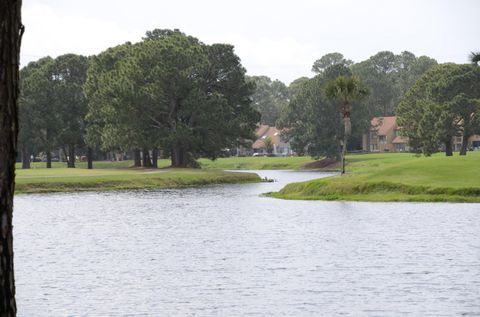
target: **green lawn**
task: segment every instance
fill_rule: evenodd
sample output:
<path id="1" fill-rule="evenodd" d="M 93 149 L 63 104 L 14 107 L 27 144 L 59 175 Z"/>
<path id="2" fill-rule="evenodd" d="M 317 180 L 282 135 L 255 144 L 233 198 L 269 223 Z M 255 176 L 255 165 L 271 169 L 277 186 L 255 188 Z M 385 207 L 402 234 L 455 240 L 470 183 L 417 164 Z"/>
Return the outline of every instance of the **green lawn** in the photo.
<path id="1" fill-rule="evenodd" d="M 441 201 L 464 202 L 480 202 L 480 152 L 469 152 L 467 156 L 461 157 L 457 153 L 452 157 L 446 157 L 440 153 L 430 157 L 417 157 L 409 153 L 360 154 L 348 156 L 347 175 L 343 176 L 337 176 L 300 183 L 289 184 L 278 193 L 269 193 L 270 196 L 289 199 L 338 200 L 378 201 Z"/>
<path id="2" fill-rule="evenodd" d="M 126 160 L 124 161 L 93 161 L 93 169 L 115 169 L 133 167 L 133 160 Z M 46 169 L 46 162 L 36 162 L 31 164 L 31 169 Z M 67 162 L 52 162 L 52 168 L 56 169 L 57 168 L 67 168 Z M 158 161 L 159 167 L 166 167 L 170 165 L 170 160 L 163 159 Z M 76 162 L 76 168 L 83 169 L 87 168 L 87 162 Z M 17 171 L 21 169 L 21 163 L 17 163 L 16 166 Z"/>
<path id="3" fill-rule="evenodd" d="M 155 170 L 133 169 L 95 169 L 91 170 L 78 168 L 74 169 L 61 168 L 47 169 L 39 169 L 21 170 L 17 170 L 16 183 L 16 193 L 68 192 L 81 191 L 97 191 L 131 189 L 156 188 L 173 188 L 225 183 L 240 183 L 257 182 L 261 181 L 257 174 L 251 173 L 242 173 L 211 170 L 187 169 L 165 169 Z"/>
<path id="4" fill-rule="evenodd" d="M 313 161 L 310 157 L 238 157 L 220 158 L 213 161 L 208 159 L 199 159 L 198 161 L 203 169 L 236 170 L 251 170 L 274 169 L 300 169 L 305 164 Z M 94 169 L 121 169 L 133 166 L 133 160 L 126 160 L 124 161 L 115 162 L 105 161 L 94 161 L 93 164 Z M 37 169 L 45 169 L 46 162 L 36 162 L 32 164 L 32 170 Z M 171 161 L 167 159 L 158 160 L 159 167 L 166 167 L 170 166 Z M 52 168 L 66 168 L 66 163 L 60 162 L 52 162 Z M 84 169 L 88 166 L 86 162 L 77 162 L 76 167 L 80 169 Z M 16 165 L 17 170 L 21 170 L 21 162 Z"/>
<path id="5" fill-rule="evenodd" d="M 308 156 L 306 157 L 238 157 L 220 158 L 216 160 L 200 159 L 199 162 L 202 168 L 209 169 L 233 170 L 237 169 L 250 170 L 283 169 L 301 169 L 305 163 L 308 163 L 314 161 Z"/>
<path id="6" fill-rule="evenodd" d="M 47 169 L 44 162 L 32 163 L 31 169 L 21 170 L 21 163 L 17 164 L 16 177 L 16 193 L 25 193 L 53 192 L 68 191 L 94 191 L 124 189 L 153 188 L 171 188 L 219 183 L 239 183 L 260 181 L 259 177 L 252 173 L 238 173 L 224 172 L 223 170 L 245 169 L 249 170 L 270 169 L 300 169 L 304 164 L 313 161 L 308 157 L 233 157 L 229 158 L 220 158 L 214 161 L 203 159 L 198 160 L 203 169 L 167 169 L 170 164 L 169 160 L 158 160 L 160 169 L 154 169 L 132 168 L 133 161 L 129 160 L 117 162 L 103 161 L 95 161 L 93 165 L 94 169 L 90 170 L 86 169 L 86 162 L 78 162 L 73 169 L 66 168 L 66 163 L 54 162 L 51 169 Z"/>

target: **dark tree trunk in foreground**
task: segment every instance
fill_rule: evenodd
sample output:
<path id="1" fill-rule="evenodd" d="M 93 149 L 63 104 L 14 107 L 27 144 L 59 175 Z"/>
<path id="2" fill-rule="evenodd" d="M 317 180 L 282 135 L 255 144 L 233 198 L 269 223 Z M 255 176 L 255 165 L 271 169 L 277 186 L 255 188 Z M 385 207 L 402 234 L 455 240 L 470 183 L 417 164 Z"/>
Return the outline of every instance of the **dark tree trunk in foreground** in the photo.
<path id="1" fill-rule="evenodd" d="M 18 121 L 17 108 L 17 100 L 19 92 L 19 56 L 21 37 L 23 30 L 21 22 L 21 0 L 0 0 L 0 7 L 0 317 L 16 317 L 15 285 L 14 278 L 13 243 L 12 222 L 15 168 L 15 161 L 17 150 Z"/>
<path id="2" fill-rule="evenodd" d="M 75 145 L 70 145 L 68 148 L 68 158 L 67 167 L 70 168 L 75 168 Z"/>
<path id="3" fill-rule="evenodd" d="M 89 169 L 93 169 L 93 152 L 91 148 L 89 146 L 87 149 L 87 168 Z"/>
<path id="4" fill-rule="evenodd" d="M 158 168 L 158 149 L 153 149 L 152 152 L 152 167 L 154 168 Z"/>
<path id="5" fill-rule="evenodd" d="M 452 138 L 448 138 L 445 142 L 445 150 L 446 156 L 452 156 L 453 154 L 453 149 Z"/>
<path id="6" fill-rule="evenodd" d="M 468 144 L 468 140 L 470 136 L 468 135 L 464 135 L 462 139 L 462 143 L 459 155 L 465 156 L 466 154 L 467 156 Z"/>
<path id="7" fill-rule="evenodd" d="M 52 158 L 50 149 L 47 149 L 46 154 L 46 168 L 51 168 L 52 166 Z"/>
<path id="8" fill-rule="evenodd" d="M 23 146 L 22 151 L 22 169 L 30 169 L 31 165 L 30 164 L 30 153 L 27 146 Z"/>
<path id="9" fill-rule="evenodd" d="M 141 165 L 141 159 L 140 150 L 136 149 L 134 149 L 134 166 L 136 167 L 140 167 Z"/>

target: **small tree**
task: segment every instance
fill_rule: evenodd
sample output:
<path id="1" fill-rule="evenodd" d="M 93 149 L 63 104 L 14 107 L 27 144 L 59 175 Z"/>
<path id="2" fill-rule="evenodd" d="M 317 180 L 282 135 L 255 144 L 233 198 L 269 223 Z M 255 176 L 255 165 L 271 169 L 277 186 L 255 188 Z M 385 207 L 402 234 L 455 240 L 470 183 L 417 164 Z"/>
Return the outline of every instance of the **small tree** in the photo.
<path id="1" fill-rule="evenodd" d="M 261 141 L 264 143 L 265 150 L 266 148 L 267 153 L 271 154 L 273 151 L 274 146 L 273 143 L 272 139 L 270 137 L 267 137 Z"/>
<path id="2" fill-rule="evenodd" d="M 327 84 L 325 92 L 327 97 L 332 100 L 337 100 L 340 104 L 340 111 L 342 115 L 344 124 L 344 133 L 342 145 L 342 152 L 341 156 L 342 160 L 342 175 L 345 174 L 345 159 L 348 139 L 351 134 L 351 123 L 350 119 L 352 103 L 355 101 L 359 101 L 368 95 L 368 92 L 361 81 L 357 77 L 351 76 L 340 76 Z"/>
<path id="3" fill-rule="evenodd" d="M 472 52 L 470 56 L 470 60 L 474 66 L 475 65 L 478 66 L 480 61 L 480 51 L 476 51 L 478 52 Z"/>

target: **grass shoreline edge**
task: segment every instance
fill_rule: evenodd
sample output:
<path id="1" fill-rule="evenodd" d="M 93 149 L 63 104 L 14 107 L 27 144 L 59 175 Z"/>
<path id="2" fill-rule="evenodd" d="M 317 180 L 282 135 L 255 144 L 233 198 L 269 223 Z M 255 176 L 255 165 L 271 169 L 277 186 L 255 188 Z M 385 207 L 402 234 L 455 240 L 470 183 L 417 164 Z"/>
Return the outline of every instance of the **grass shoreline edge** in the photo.
<path id="1" fill-rule="evenodd" d="M 21 195 L 25 194 L 44 193 L 75 192 L 99 192 L 119 190 L 162 189 L 170 189 L 221 184 L 232 184 L 255 183 L 263 181 L 256 173 L 231 172 L 209 170 L 182 169 L 178 170 L 160 171 L 156 173 L 124 171 L 125 173 L 98 176 L 94 175 L 86 177 L 81 175 L 79 176 L 51 177 L 17 178 L 15 188 L 15 193 Z"/>
<path id="2" fill-rule="evenodd" d="M 480 203 L 480 168 L 478 164 L 480 157 L 480 152 L 471 152 L 466 156 L 460 156 L 446 157 L 440 153 L 431 157 L 416 157 L 409 153 L 397 154 L 390 153 L 386 154 L 379 153 L 375 154 L 353 155 L 349 157 L 350 164 L 348 166 L 350 173 L 345 176 L 334 176 L 297 183 L 288 184 L 278 192 L 264 193 L 268 197 L 291 200 L 357 201 L 376 202 L 431 202 Z"/>

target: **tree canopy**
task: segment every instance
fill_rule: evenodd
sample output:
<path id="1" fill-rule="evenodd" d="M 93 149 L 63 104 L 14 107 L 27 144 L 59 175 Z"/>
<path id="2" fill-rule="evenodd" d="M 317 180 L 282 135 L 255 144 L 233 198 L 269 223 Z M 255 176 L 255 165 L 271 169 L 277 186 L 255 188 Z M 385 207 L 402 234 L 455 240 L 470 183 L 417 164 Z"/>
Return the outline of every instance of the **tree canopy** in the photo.
<path id="1" fill-rule="evenodd" d="M 456 136 L 463 136 L 461 154 L 466 155 L 468 139 L 472 134 L 480 133 L 479 111 L 480 99 L 480 68 L 471 65 L 441 64 L 431 68 L 423 75 L 419 79 L 408 92 L 403 100 L 399 105 L 397 111 L 399 124 L 402 128 L 402 133 L 409 137 L 410 143 L 414 150 L 423 152 L 426 156 L 439 150 L 441 143 L 445 147 L 446 155 L 452 155 L 452 138 Z"/>
<path id="2" fill-rule="evenodd" d="M 312 67 L 312 72 L 319 74 L 323 73 L 326 69 L 332 66 L 337 65 L 349 66 L 353 64 L 353 61 L 352 61 L 348 59 L 344 58 L 343 54 L 336 52 L 332 53 L 330 53 L 323 56 L 319 59 L 315 61 Z"/>
<path id="3" fill-rule="evenodd" d="M 94 144 L 106 148 L 161 148 L 171 155 L 173 166 L 188 166 L 194 164 L 195 158 L 202 156 L 214 159 L 226 149 L 253 137 L 253 132 L 259 119 L 259 114 L 251 106 L 250 97 L 253 93 L 254 85 L 246 81 L 244 69 L 234 51 L 233 46 L 224 44 L 205 45 L 195 38 L 184 34 L 177 30 L 154 30 L 148 33 L 142 42 L 132 45 L 128 44 L 108 51 L 96 60 L 86 85 L 86 92 L 89 97 L 89 121 L 96 125 L 89 132 L 89 140 Z M 106 114 L 101 122 L 94 123 L 99 114 Z"/>
<path id="4" fill-rule="evenodd" d="M 252 105 L 256 110 L 260 112 L 261 116 L 260 123 L 275 126 L 282 110 L 289 102 L 289 89 L 285 84 L 278 80 L 272 80 L 266 76 L 250 76 L 252 77 L 247 77 L 249 82 L 253 83 L 255 86 L 255 90 L 252 96 Z"/>
<path id="5" fill-rule="evenodd" d="M 297 92 L 282 113 L 278 123 L 279 127 L 284 129 L 283 136 L 290 140 L 292 144 L 292 148 L 298 153 L 305 153 L 317 158 L 323 156 L 339 160 L 341 157 L 341 143 L 344 138 L 344 132 L 341 113 L 337 102 L 328 98 L 326 90 L 328 83 L 339 77 L 352 75 L 350 69 L 344 65 L 340 64 L 336 64 L 325 69 L 324 72 L 307 81 L 302 80 L 297 87 Z M 360 136 L 370 119 L 368 114 L 362 106 L 357 107 L 353 106 L 351 110 L 351 114 L 353 119 L 355 135 Z M 358 105 L 361 103 L 352 100 L 353 105 Z"/>

